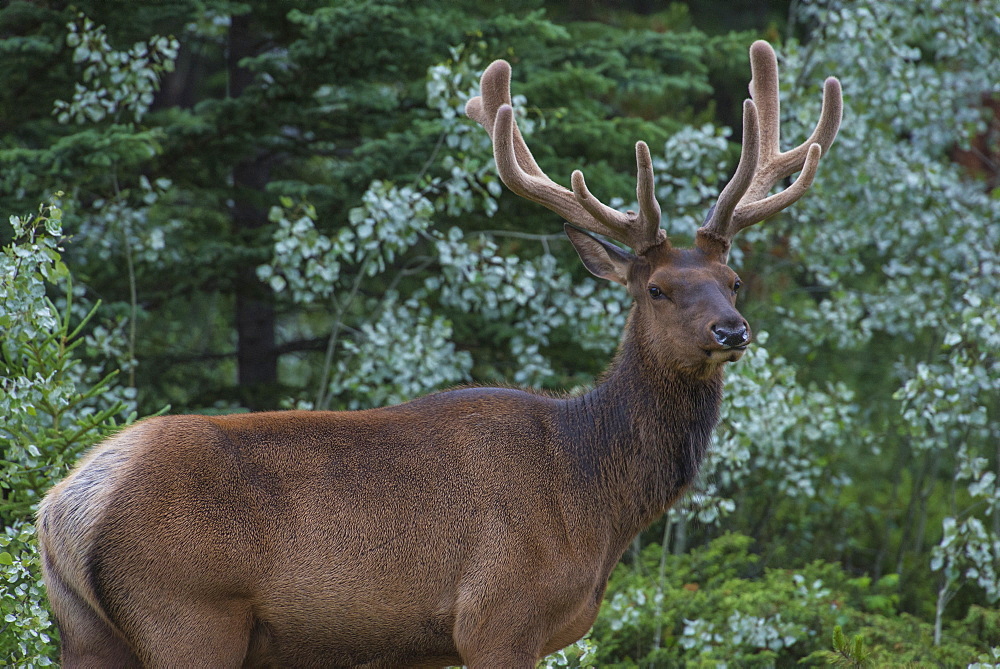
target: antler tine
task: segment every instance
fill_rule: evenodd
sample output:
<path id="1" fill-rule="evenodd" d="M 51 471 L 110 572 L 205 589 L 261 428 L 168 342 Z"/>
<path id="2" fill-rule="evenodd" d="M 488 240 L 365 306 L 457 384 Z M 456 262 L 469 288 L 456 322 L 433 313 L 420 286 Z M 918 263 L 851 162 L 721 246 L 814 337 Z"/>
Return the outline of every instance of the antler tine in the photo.
<path id="1" fill-rule="evenodd" d="M 642 226 L 660 232 L 661 208 L 655 196 L 655 183 L 651 157 L 648 146 L 645 142 L 639 140 L 636 145 L 637 179 L 637 202 L 640 209 L 639 216 L 642 222 Z M 664 231 L 662 238 L 666 239 Z"/>
<path id="2" fill-rule="evenodd" d="M 651 156 L 646 142 L 639 141 L 636 145 L 637 183 L 636 193 L 640 212 L 621 212 L 602 203 L 593 196 L 586 185 L 583 173 L 576 169 L 571 176 L 572 192 L 576 199 L 592 217 L 608 228 L 615 231 L 612 237 L 624 242 L 641 254 L 653 246 L 666 241 L 666 233 L 660 229 L 661 209 L 655 197 L 654 178 Z"/>
<path id="3" fill-rule="evenodd" d="M 800 145 L 786 152 L 780 152 L 780 110 L 777 59 L 772 47 L 766 41 L 755 41 L 750 49 L 752 79 L 750 85 L 751 105 L 756 105 L 759 131 L 750 134 L 758 136 L 759 154 L 756 167 L 749 182 L 733 192 L 740 192 L 734 206 L 727 197 L 729 188 L 738 180 L 735 175 L 699 232 L 704 236 L 719 238 L 728 245 L 734 235 L 744 228 L 766 219 L 799 199 L 813 182 L 821 156 L 830 148 L 838 132 L 842 116 L 842 94 L 839 81 L 831 76 L 825 81 L 822 110 L 816 127 L 808 139 Z M 768 193 L 775 184 L 799 170 L 800 174 L 793 184 L 783 191 L 768 197 Z M 746 151 L 747 123 L 747 108 L 745 104 L 744 115 L 744 152 L 741 156 L 741 168 Z"/>
<path id="4" fill-rule="evenodd" d="M 511 69 L 507 62 L 499 60 L 493 62 L 482 75 L 481 84 L 482 95 L 472 98 L 466 105 L 466 114 L 485 128 L 493 141 L 495 159 L 501 179 L 512 192 L 547 207 L 581 229 L 607 236 L 628 245 L 640 254 L 657 244 L 666 241 L 666 233 L 659 228 L 660 208 L 654 197 L 652 163 L 648 147 L 640 141 L 636 147 L 638 175 L 637 190 L 640 212 L 620 212 L 601 203 L 587 189 L 582 173 L 577 169 L 572 176 L 573 192 L 550 180 L 538 166 L 526 144 L 513 117 L 509 85 Z"/>
<path id="5" fill-rule="evenodd" d="M 705 224 L 698 231 L 700 235 L 713 237 L 727 245 L 731 237 L 726 226 L 731 219 L 738 204 L 750 186 L 757 169 L 760 151 L 760 137 L 757 108 L 752 100 L 746 99 L 743 108 L 743 140 L 739 163 L 733 176 L 721 193 L 716 203 L 712 208 Z"/>
<path id="6" fill-rule="evenodd" d="M 496 121 L 499 109 L 503 105 L 512 106 L 510 91 L 511 71 L 510 64 L 503 60 L 496 60 L 488 66 L 481 76 L 481 96 L 475 96 L 466 103 L 466 115 L 481 125 L 494 140 Z M 513 147 L 517 158 L 517 162 L 524 171 L 534 176 L 544 177 L 545 175 L 535 161 L 515 123 L 513 129 Z"/>

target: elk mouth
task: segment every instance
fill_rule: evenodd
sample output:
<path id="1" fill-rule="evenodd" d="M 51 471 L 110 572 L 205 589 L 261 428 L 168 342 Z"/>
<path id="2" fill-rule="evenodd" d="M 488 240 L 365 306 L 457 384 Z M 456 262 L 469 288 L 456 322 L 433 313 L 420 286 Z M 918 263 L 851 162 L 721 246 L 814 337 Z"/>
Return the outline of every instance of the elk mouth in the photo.
<path id="1" fill-rule="evenodd" d="M 720 346 L 703 349 L 708 359 L 713 362 L 734 362 L 740 360 L 748 348 L 749 342 L 743 344 L 734 346 Z"/>

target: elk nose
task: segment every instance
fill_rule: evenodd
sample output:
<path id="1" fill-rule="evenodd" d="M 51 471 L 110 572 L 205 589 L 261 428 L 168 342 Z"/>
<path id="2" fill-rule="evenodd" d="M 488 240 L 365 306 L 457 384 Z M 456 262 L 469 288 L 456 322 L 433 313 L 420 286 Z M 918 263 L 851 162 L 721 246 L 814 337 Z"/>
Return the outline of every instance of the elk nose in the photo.
<path id="1" fill-rule="evenodd" d="M 748 330 L 746 324 L 742 324 L 737 327 L 732 328 L 719 325 L 713 325 L 711 329 L 717 342 L 723 346 L 730 348 L 742 346 L 748 343 Z"/>

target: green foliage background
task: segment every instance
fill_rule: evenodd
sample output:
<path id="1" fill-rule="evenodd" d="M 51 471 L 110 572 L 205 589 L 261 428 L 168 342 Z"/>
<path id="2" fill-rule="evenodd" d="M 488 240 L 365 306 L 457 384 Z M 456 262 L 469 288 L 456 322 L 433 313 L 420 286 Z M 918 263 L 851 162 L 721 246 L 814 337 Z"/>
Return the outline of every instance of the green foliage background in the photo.
<path id="1" fill-rule="evenodd" d="M 1000 196 L 997 191 L 1000 13 L 987 2 L 658 2 L 317 0 L 269 3 L 180 0 L 168 3 L 7 3 L 0 10 L 0 209 L 14 215 L 0 235 L 0 521 L 0 657 L 6 666 L 44 666 L 57 658 L 57 634 L 44 604 L 31 522 L 37 500 L 85 448 L 122 423 L 158 412 L 226 412 L 289 407 L 351 409 L 395 403 L 452 384 L 514 382 L 553 390 L 591 385 L 613 354 L 627 309 L 625 292 L 587 276 L 548 211 L 503 191 L 494 171 L 487 136 L 461 113 L 486 63 L 501 56 L 512 62 L 518 120 L 543 170 L 562 183 L 579 166 L 595 194 L 616 206 L 630 207 L 635 187 L 633 144 L 643 138 L 652 148 L 665 227 L 677 243 L 687 243 L 736 163 L 749 43 L 765 37 L 780 53 L 784 145 L 804 139 L 817 118 L 823 77 L 837 74 L 845 88 L 845 124 L 806 199 L 742 236 L 731 260 L 748 289 L 739 306 L 758 334 L 752 353 L 729 370 L 724 415 L 697 491 L 637 540 L 613 578 L 605 605 L 589 639 L 547 659 L 548 666 L 885 666 L 994 666 L 1000 659 L 1000 489 L 997 485 L 1000 393 Z"/>

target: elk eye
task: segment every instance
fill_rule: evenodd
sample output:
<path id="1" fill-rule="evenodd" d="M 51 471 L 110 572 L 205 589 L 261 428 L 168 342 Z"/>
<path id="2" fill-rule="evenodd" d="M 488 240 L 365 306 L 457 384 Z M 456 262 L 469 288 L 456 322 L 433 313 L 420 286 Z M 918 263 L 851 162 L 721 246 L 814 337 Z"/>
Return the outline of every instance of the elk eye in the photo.
<path id="1" fill-rule="evenodd" d="M 648 291 L 649 295 L 654 299 L 659 299 L 665 296 L 658 287 L 654 286 L 649 286 Z"/>
<path id="2" fill-rule="evenodd" d="M 732 289 L 734 293 L 738 292 L 742 284 L 740 280 L 738 279 L 737 279 L 734 284 Z"/>

